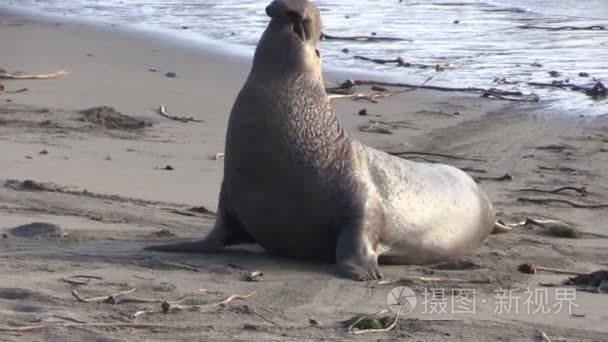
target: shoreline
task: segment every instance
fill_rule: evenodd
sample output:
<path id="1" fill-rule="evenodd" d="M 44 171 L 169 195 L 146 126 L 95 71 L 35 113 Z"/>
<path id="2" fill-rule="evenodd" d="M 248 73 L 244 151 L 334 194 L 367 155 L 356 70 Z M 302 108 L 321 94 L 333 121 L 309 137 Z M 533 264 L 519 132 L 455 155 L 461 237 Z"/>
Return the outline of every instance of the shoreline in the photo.
<path id="1" fill-rule="evenodd" d="M 29 88 L 18 94 L 0 93 L 0 274 L 0 321 L 12 326 L 54 322 L 134 322 L 160 325 L 149 329 L 93 327 L 80 328 L 56 327 L 0 337 L 9 341 L 50 341 L 107 339 L 114 341 L 189 340 L 324 340 L 413 339 L 431 341 L 483 341 L 501 339 L 537 341 L 540 330 L 556 340 L 600 341 L 606 334 L 608 296 L 577 290 L 575 315 L 498 315 L 492 305 L 498 289 L 543 289 L 538 283 L 559 283 L 569 276 L 544 273 L 529 275 L 516 271 L 519 264 L 531 261 L 537 265 L 589 272 L 608 267 L 607 210 L 575 208 L 566 205 L 522 203 L 520 197 L 565 199 L 577 203 L 608 203 L 608 117 L 577 117 L 557 115 L 543 105 L 526 105 L 440 91 L 418 90 L 393 95 L 374 103 L 341 99 L 332 101 L 335 112 L 348 133 L 361 142 L 386 151 L 418 151 L 476 158 L 472 160 L 431 156 L 407 156 L 413 160 L 446 163 L 467 170 L 474 177 L 499 177 L 508 172 L 514 178 L 509 181 L 481 180 L 481 185 L 493 202 L 499 217 L 509 223 L 538 216 L 563 221 L 581 231 L 580 239 L 551 238 L 536 226 L 515 227 L 511 233 L 491 236 L 483 246 L 464 259 L 475 267 L 452 270 L 425 265 L 381 266 L 387 280 L 405 277 L 443 277 L 447 282 L 429 283 L 414 281 L 408 284 L 419 296 L 430 287 L 475 289 L 479 305 L 474 315 L 451 315 L 442 321 L 418 311 L 403 318 L 391 332 L 353 335 L 339 322 L 385 308 L 391 287 L 337 278 L 331 265 L 288 260 L 270 255 L 253 246 L 239 246 L 214 255 L 163 254 L 141 251 L 142 246 L 204 236 L 213 227 L 214 214 L 191 208 L 201 206 L 215 212 L 223 161 L 212 158 L 222 151 L 229 110 L 249 70 L 250 62 L 223 54 L 110 27 L 100 28 L 67 21 L 58 24 L 0 11 L 1 69 L 41 74 L 66 68 L 69 74 L 49 80 L 1 80 L 7 91 Z M 246 301 L 208 310 L 145 315 L 134 320 L 131 315 L 140 309 L 159 310 L 155 303 L 98 304 L 79 302 L 69 293 L 74 290 L 86 297 L 103 296 L 136 287 L 135 297 L 171 300 L 187 297 L 196 302 L 216 303 L 233 294 L 256 294 Z M 102 123 L 84 120 L 80 110 L 105 105 L 153 125 L 134 130 L 109 128 Z M 540 194 L 518 191 L 524 188 L 551 189 L 563 186 L 586 187 L 589 193 Z M 16 235 L 14 229 L 33 222 L 47 223 L 48 234 Z M 162 103 L 171 114 L 205 121 L 184 123 L 162 117 L 155 111 Z M 390 134 L 369 133 L 359 130 L 373 120 L 384 122 Z M 327 82 L 354 78 L 353 74 L 327 71 Z M 65 280 L 76 274 L 97 277 L 78 285 Z M 242 280 L 252 270 L 265 273 L 258 283 Z M 250 313 L 243 305 L 254 309 L 276 325 Z M 25 180 L 34 180 L 38 186 L 23 188 Z M 166 77 L 165 72 L 175 72 L 177 77 Z M 367 116 L 357 114 L 365 108 Z"/>
<path id="2" fill-rule="evenodd" d="M 433 86 L 452 87 L 458 88 L 465 86 L 479 87 L 489 90 L 495 88 L 507 91 L 518 90 L 524 94 L 523 98 L 539 95 L 541 100 L 541 105 L 551 107 L 552 111 L 562 114 L 575 116 L 584 115 L 591 115 L 598 116 L 606 113 L 600 108 L 608 104 L 605 99 L 597 99 L 593 100 L 587 95 L 562 89 L 557 89 L 538 87 L 530 87 L 526 85 L 527 81 L 521 79 L 517 86 L 500 85 L 490 80 L 481 84 L 469 83 L 460 83 L 458 74 L 448 74 L 438 73 L 430 76 L 413 72 L 401 73 L 399 68 L 393 69 L 375 69 L 373 62 L 368 65 L 342 66 L 335 59 L 333 64 L 324 63 L 324 74 L 330 78 L 335 86 L 346 79 L 345 74 L 350 78 L 369 79 L 396 83 L 425 84 L 430 81 Z M 89 29 L 114 32 L 140 38 L 151 41 L 162 41 L 163 45 L 177 49 L 190 50 L 209 55 L 220 57 L 224 56 L 233 62 L 248 65 L 253 55 L 255 47 L 237 43 L 224 39 L 213 38 L 202 32 L 157 26 L 149 24 L 130 24 L 115 20 L 96 19 L 92 17 L 86 17 L 80 18 L 70 15 L 55 13 L 43 13 L 40 9 L 24 6 L 0 5 L 0 10 L 12 15 L 29 17 L 35 20 L 51 23 L 59 21 L 65 24 L 69 23 Z M 527 80 L 529 81 L 550 83 L 557 80 L 545 77 Z M 583 80 L 576 79 L 572 82 L 584 86 Z M 586 86 L 592 87 L 591 83 L 587 82 Z M 571 76 L 563 81 L 569 82 Z M 498 70 L 497 78 L 502 72 Z"/>

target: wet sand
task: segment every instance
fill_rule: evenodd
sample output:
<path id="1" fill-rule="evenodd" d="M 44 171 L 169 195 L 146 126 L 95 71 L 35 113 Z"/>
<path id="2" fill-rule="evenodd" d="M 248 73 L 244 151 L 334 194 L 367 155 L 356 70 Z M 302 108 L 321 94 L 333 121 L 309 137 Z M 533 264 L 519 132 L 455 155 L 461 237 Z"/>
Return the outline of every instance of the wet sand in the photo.
<path id="1" fill-rule="evenodd" d="M 65 69 L 69 74 L 49 80 L 1 80 L 7 91 L 29 88 L 18 94 L 0 93 L 0 275 L 0 340 L 14 341 L 293 340 L 388 340 L 408 338 L 427 341 L 463 340 L 470 341 L 504 340 L 537 341 L 542 330 L 553 340 L 583 341 L 602 340 L 606 335 L 608 296 L 577 290 L 573 312 L 525 314 L 525 289 L 549 289 L 548 305 L 555 304 L 555 288 L 539 287 L 539 283 L 560 282 L 569 276 L 548 274 L 526 275 L 516 271 L 519 264 L 530 261 L 538 265 L 589 272 L 608 267 L 607 209 L 574 208 L 564 203 L 537 204 L 518 201 L 519 197 L 561 199 L 583 204 L 608 203 L 608 117 L 571 117 L 545 109 L 543 105 L 520 104 L 436 91 L 411 91 L 383 99 L 377 104 L 346 99 L 334 100 L 335 111 L 351 135 L 372 146 L 389 151 L 419 151 L 464 157 L 408 156 L 455 165 L 478 177 L 497 177 L 509 173 L 512 181 L 480 181 L 505 223 L 532 217 L 556 219 L 577 227 L 583 233 L 578 240 L 543 236 L 541 227 L 515 227 L 511 233 L 492 236 L 453 271 L 428 266 L 382 266 L 386 280 L 408 277 L 441 277 L 448 281 L 413 281 L 406 284 L 419 294 L 417 310 L 403 317 L 390 333 L 350 334 L 342 322 L 359 314 L 371 314 L 386 308 L 387 295 L 395 285 L 356 282 L 336 277 L 331 265 L 300 262 L 271 256 L 256 246 L 238 246 L 216 255 L 188 255 L 142 252 L 141 247 L 153 243 L 204 236 L 214 221 L 213 213 L 190 209 L 200 206 L 215 211 L 223 162 L 213 157 L 222 152 L 228 112 L 249 69 L 249 60 L 157 37 L 109 26 L 45 20 L 0 11 L 1 68 L 11 72 L 44 73 Z M 422 311 L 423 292 L 428 288 L 475 289 L 477 309 L 472 314 L 432 314 Z M 138 310 L 160 311 L 161 303 L 81 303 L 71 293 L 74 289 L 83 297 L 105 296 L 134 288 L 135 292 L 117 297 L 175 301 L 186 297 L 184 304 L 213 304 L 235 294 L 256 293 L 244 301 L 235 300 L 226 306 L 203 306 L 197 311 L 155 312 L 132 318 Z M 80 110 L 106 105 L 149 124 L 139 129 L 118 129 L 86 119 Z M 498 289 L 520 290 L 519 314 L 497 312 Z M 586 187 L 590 195 L 584 197 L 574 191 L 552 194 L 516 191 L 523 188 L 554 189 L 564 186 Z M 391 134 L 365 133 L 358 129 L 370 120 L 388 121 Z M 172 114 L 205 121 L 184 123 L 161 117 L 156 111 L 161 103 Z M 47 326 L 32 331 L 6 332 L 1 328 L 67 322 L 73 326 Z M 364 76 L 343 72 L 327 72 L 326 81 L 333 83 Z M 257 283 L 242 278 L 254 270 L 265 273 Z M 129 323 L 125 326 L 95 326 L 90 323 Z M 31 229 L 10 230 L 34 222 L 42 223 Z M 364 108 L 369 116 L 357 115 Z"/>

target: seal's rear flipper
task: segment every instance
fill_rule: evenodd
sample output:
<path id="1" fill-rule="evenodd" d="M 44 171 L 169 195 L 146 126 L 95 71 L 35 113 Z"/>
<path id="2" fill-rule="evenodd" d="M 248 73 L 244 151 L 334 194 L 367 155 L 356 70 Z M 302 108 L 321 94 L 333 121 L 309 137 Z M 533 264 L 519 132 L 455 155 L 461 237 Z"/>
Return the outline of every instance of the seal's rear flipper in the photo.
<path id="1" fill-rule="evenodd" d="M 229 217 L 225 211 L 220 209 L 213 228 L 209 234 L 204 239 L 195 241 L 160 245 L 156 245 L 144 247 L 145 250 L 171 252 L 188 253 L 211 253 L 216 252 L 225 246 L 243 243 L 250 243 L 255 241 L 251 235 L 237 222 Z"/>

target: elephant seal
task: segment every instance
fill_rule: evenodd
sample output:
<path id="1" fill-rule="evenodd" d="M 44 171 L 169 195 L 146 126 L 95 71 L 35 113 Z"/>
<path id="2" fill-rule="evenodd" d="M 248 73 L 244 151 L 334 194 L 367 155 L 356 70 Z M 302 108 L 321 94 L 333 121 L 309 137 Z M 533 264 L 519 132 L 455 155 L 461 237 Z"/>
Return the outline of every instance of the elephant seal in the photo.
<path id="1" fill-rule="evenodd" d="M 214 226 L 206 238 L 198 241 L 147 247 L 148 250 L 183 252 L 216 252 L 224 246 L 250 242 L 258 243 L 270 252 L 283 256 L 336 262 L 342 275 L 358 280 L 368 280 L 382 278 L 378 262 L 397 264 L 419 264 L 445 260 L 463 255 L 478 246 L 493 231 L 495 216 L 491 203 L 472 178 L 457 168 L 445 165 L 411 162 L 363 145 L 349 136 L 334 115 L 324 87 L 321 58 L 317 48 L 321 33 L 320 15 L 316 6 L 305 0 L 275 0 L 265 10 L 271 19 L 257 46 L 251 71 L 232 108 L 227 129 L 223 179 L 219 196 L 218 213 Z"/>

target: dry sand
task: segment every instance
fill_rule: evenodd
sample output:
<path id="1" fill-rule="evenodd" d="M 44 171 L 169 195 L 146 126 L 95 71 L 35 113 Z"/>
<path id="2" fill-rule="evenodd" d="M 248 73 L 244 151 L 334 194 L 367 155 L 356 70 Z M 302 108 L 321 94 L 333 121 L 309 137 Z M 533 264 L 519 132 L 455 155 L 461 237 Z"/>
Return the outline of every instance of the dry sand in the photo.
<path id="1" fill-rule="evenodd" d="M 341 321 L 386 308 L 386 297 L 394 286 L 355 282 L 335 277 L 331 265 L 305 263 L 270 256 L 255 246 L 236 247 L 218 255 L 188 255 L 141 252 L 142 246 L 167 240 L 203 237 L 213 224 L 213 214 L 189 209 L 199 206 L 215 210 L 223 163 L 211 157 L 222 151 L 228 112 L 249 68 L 249 60 L 216 53 L 217 46 L 194 47 L 165 37 L 127 31 L 119 27 L 42 19 L 0 11 L 0 68 L 38 74 L 65 69 L 70 74 L 49 80 L 1 80 L 7 91 L 29 88 L 18 94 L 0 93 L 0 297 L 0 328 L 51 324 L 26 333 L 0 331 L 0 341 L 333 340 L 538 341 L 542 330 L 553 340 L 583 341 L 608 340 L 608 296 L 578 290 L 572 314 L 552 308 L 549 313 L 527 313 L 543 303 L 535 298 L 532 308 L 524 306 L 525 289 L 550 290 L 546 305 L 556 304 L 556 289 L 537 286 L 542 282 L 560 282 L 568 276 L 547 274 L 523 275 L 516 268 L 522 262 L 589 272 L 608 267 L 607 209 L 574 208 L 560 203 L 541 205 L 518 202 L 519 197 L 564 199 L 580 203 L 608 203 L 608 117 L 569 117 L 537 105 L 526 105 L 432 91 L 414 91 L 383 99 L 377 104 L 335 99 L 336 113 L 352 135 L 370 145 L 387 150 L 422 151 L 472 157 L 479 160 L 466 160 L 433 156 L 424 158 L 465 168 L 474 176 L 494 177 L 509 173 L 513 181 L 481 181 L 503 219 L 511 223 L 530 216 L 563 220 L 583 231 L 581 239 L 563 239 L 542 235 L 540 227 L 516 227 L 511 233 L 491 236 L 484 246 L 465 259 L 477 266 L 467 270 L 442 270 L 427 266 L 382 266 L 387 280 L 408 276 L 447 277 L 450 282 L 408 282 L 419 296 L 417 310 L 403 317 L 391 332 L 356 335 L 349 333 Z M 137 291 L 117 298 L 176 300 L 208 305 L 234 294 L 256 293 L 245 301 L 235 301 L 226 306 L 206 306 L 197 311 L 151 313 L 134 319 L 130 316 L 139 309 L 160 310 L 160 303 L 84 303 L 70 295 L 74 289 L 83 297 L 104 296 L 133 288 Z M 422 311 L 423 291 L 431 287 L 476 289 L 476 313 L 439 315 Z M 81 110 L 104 105 L 151 124 L 141 129 L 112 129 L 84 119 Z M 498 289 L 520 290 L 519 312 L 497 313 Z M 590 194 L 585 198 L 576 193 L 548 194 L 515 191 L 522 188 L 552 189 L 563 186 L 586 187 Z M 363 133 L 357 129 L 371 119 L 394 123 L 391 134 Z M 163 118 L 154 111 L 162 103 L 170 113 L 205 121 L 184 123 Z M 328 71 L 327 81 L 336 82 L 361 75 Z M 264 273 L 259 282 L 244 281 L 243 276 L 256 269 Z M 489 284 L 468 283 L 468 280 L 493 279 Z M 104 326 L 91 323 L 129 323 L 125 326 Z M 75 275 L 95 276 L 99 278 L 68 278 Z M 371 116 L 356 115 L 364 107 Z M 12 229 L 35 221 L 42 224 Z M 165 72 L 176 72 L 177 78 L 166 77 Z"/>

